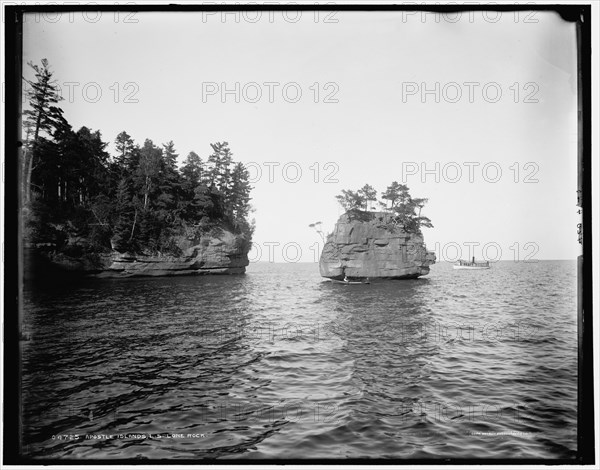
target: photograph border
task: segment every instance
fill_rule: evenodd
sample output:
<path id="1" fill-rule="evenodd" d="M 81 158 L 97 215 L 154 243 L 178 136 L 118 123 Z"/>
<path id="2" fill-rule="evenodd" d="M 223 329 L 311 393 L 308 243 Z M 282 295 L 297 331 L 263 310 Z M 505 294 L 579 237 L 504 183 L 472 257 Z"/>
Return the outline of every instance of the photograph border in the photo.
<path id="1" fill-rule="evenodd" d="M 592 288 L 592 148 L 591 5 L 578 4 L 560 5 L 426 5 L 409 5 L 364 4 L 360 5 L 309 5 L 133 5 L 4 5 L 5 31 L 5 51 L 6 95 L 4 128 L 5 136 L 5 177 L 4 314 L 4 360 L 3 393 L 4 397 L 3 446 L 3 464 L 8 465 L 88 465 L 97 464 L 120 465 L 128 464 L 227 465 L 253 464 L 268 465 L 295 464 L 307 465 L 320 464 L 352 465 L 361 464 L 454 464 L 530 465 L 535 464 L 593 464 L 595 459 L 593 333 Z M 22 431 L 20 394 L 21 378 L 20 318 L 22 314 L 23 278 L 19 182 L 19 165 L 23 144 L 20 140 L 22 97 L 23 15 L 28 13 L 88 11 L 144 12 L 257 11 L 357 11 L 374 12 L 422 11 L 444 13 L 471 11 L 552 11 L 577 24 L 578 110 L 578 194 L 572 197 L 582 209 L 583 255 L 578 258 L 578 394 L 577 457 L 573 459 L 496 459 L 492 458 L 386 459 L 217 459 L 195 460 L 183 459 L 135 460 L 131 459 L 99 460 L 65 459 L 35 459 L 22 456 L 20 450 L 20 435 Z M 573 226 L 573 237 L 577 236 Z"/>

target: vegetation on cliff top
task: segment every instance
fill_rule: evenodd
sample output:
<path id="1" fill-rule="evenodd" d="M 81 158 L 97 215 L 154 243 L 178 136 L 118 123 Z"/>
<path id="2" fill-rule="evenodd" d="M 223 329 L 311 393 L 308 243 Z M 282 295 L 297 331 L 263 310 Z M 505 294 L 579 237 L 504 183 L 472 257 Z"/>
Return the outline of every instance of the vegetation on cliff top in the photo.
<path id="1" fill-rule="evenodd" d="M 335 197 L 351 217 L 356 218 L 378 209 L 373 204 L 378 204 L 380 209 L 392 215 L 391 223 L 400 226 L 408 233 L 421 233 L 421 227 L 433 227 L 430 218 L 421 215 L 421 210 L 429 200 L 422 198 L 413 198 L 410 194 L 407 186 L 394 181 L 381 194 L 382 202 L 377 199 L 377 191 L 368 183 L 356 191 L 348 190 L 342 190 L 341 194 Z"/>
<path id="2" fill-rule="evenodd" d="M 57 104 L 61 100 L 60 91 L 44 58 L 40 66 L 30 63 L 35 75 L 35 80 L 26 80 L 29 85 L 26 95 L 29 107 L 24 113 L 24 129 L 26 136 L 21 167 L 22 193 L 25 239 L 34 243 L 52 243 L 60 246 L 68 236 L 83 239 L 91 251 L 156 252 L 179 254 L 173 237 L 184 235 L 191 240 L 216 228 L 225 228 L 250 240 L 254 225 L 248 221 L 250 194 L 249 173 L 242 163 L 235 162 L 227 141 L 211 144 L 212 152 L 204 162 L 196 152 L 190 152 L 181 168 L 177 166 L 178 155 L 172 140 L 158 147 L 148 138 L 140 146 L 124 131 L 117 136 L 115 142 L 116 154 L 112 156 L 106 151 L 107 143 L 103 141 L 100 132 L 83 127 L 76 132 L 72 129 Z"/>

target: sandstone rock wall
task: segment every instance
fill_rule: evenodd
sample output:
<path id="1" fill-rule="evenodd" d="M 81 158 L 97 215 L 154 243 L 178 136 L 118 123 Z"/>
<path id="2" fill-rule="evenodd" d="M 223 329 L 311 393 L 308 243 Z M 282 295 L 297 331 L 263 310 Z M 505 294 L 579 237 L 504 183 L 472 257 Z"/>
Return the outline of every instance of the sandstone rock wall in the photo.
<path id="1" fill-rule="evenodd" d="M 105 254 L 85 254 L 77 257 L 69 256 L 46 247 L 30 248 L 25 254 L 25 278 L 35 277 L 35 272 L 50 271 L 98 277 L 168 276 L 179 275 L 214 274 L 243 274 L 249 263 L 248 256 L 250 242 L 243 237 L 222 229 L 217 235 L 203 236 L 196 240 L 189 240 L 184 237 L 176 237 L 176 243 L 182 253 L 178 256 L 159 254 L 150 255 L 133 253 L 120 253 L 115 251 Z"/>
<path id="2" fill-rule="evenodd" d="M 346 275 L 350 278 L 414 278 L 428 274 L 430 265 L 435 263 L 435 253 L 427 251 L 421 235 L 407 233 L 403 229 L 392 224 L 390 213 L 373 212 L 350 216 L 348 212 L 340 217 L 333 232 L 328 238 L 322 252 L 319 265 L 321 276 L 334 279 L 343 279 Z"/>

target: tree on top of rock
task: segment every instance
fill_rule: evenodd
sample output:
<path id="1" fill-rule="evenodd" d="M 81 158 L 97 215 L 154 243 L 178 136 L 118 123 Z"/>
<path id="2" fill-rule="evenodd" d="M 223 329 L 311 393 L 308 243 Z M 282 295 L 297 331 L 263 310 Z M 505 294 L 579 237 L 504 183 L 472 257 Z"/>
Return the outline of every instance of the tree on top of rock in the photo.
<path id="1" fill-rule="evenodd" d="M 382 201 L 378 202 L 382 209 L 393 214 L 392 220 L 394 224 L 402 226 L 405 231 L 412 233 L 420 233 L 421 227 L 433 227 L 430 219 L 421 215 L 421 211 L 428 200 L 423 198 L 412 198 L 410 194 L 407 186 L 394 181 L 387 187 L 385 192 L 381 193 Z M 348 190 L 342 190 L 342 194 L 335 197 L 347 212 L 356 212 L 360 213 L 369 212 L 368 207 L 369 202 L 373 201 L 377 201 L 377 193 L 371 185 L 366 184 L 360 189 L 356 191 Z"/>
<path id="2" fill-rule="evenodd" d="M 360 191 L 342 190 L 342 194 L 335 197 L 342 206 L 346 211 L 362 210 L 365 205 L 366 201 L 364 197 Z"/>
<path id="3" fill-rule="evenodd" d="M 410 198 L 409 189 L 406 185 L 400 184 L 396 181 L 394 181 L 387 187 L 386 191 L 382 193 L 381 197 L 386 201 L 389 201 L 389 207 L 387 202 L 381 202 L 382 207 L 386 210 L 392 210 L 398 205 L 405 204 L 407 199 Z"/>
<path id="4" fill-rule="evenodd" d="M 377 192 L 371 185 L 367 184 L 365 184 L 359 191 L 358 189 L 358 193 L 363 197 L 365 205 L 365 210 L 369 211 L 369 202 L 373 201 L 374 202 L 378 201 L 377 200 Z"/>

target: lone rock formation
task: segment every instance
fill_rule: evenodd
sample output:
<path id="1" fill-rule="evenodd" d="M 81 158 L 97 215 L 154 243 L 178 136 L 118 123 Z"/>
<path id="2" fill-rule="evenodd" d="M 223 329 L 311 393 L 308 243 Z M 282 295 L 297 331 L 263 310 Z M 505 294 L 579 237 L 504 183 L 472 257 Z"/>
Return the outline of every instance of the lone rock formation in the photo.
<path id="1" fill-rule="evenodd" d="M 347 212 L 338 219 L 333 233 L 329 235 L 321 254 L 319 265 L 321 276 L 340 280 L 347 276 L 349 279 L 358 278 L 411 279 L 428 274 L 430 270 L 429 266 L 435 263 L 435 253 L 426 250 L 422 234 L 408 233 L 400 226 L 394 224 L 392 215 L 384 212 Z"/>

